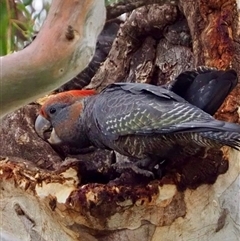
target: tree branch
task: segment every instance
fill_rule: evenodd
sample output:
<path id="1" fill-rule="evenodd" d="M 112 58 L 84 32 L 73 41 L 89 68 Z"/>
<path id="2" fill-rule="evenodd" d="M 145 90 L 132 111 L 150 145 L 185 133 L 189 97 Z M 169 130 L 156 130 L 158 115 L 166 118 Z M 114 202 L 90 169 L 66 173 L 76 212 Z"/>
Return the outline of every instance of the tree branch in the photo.
<path id="1" fill-rule="evenodd" d="M 178 0 L 123 0 L 114 4 L 111 4 L 107 6 L 107 19 L 112 19 L 117 17 L 124 13 L 129 12 L 135 9 L 145 5 L 154 4 L 154 3 L 163 5 L 164 4 L 169 4 L 176 5 L 178 4 Z"/>
<path id="2" fill-rule="evenodd" d="M 85 68 L 91 59 L 94 53 L 97 38 L 105 22 L 105 8 L 103 0 L 79 0 L 73 1 L 53 0 L 49 13 L 45 22 L 35 40 L 26 48 L 18 52 L 0 58 L 1 87 L 0 112 L 0 117 L 13 110 L 51 91 L 72 78 Z"/>

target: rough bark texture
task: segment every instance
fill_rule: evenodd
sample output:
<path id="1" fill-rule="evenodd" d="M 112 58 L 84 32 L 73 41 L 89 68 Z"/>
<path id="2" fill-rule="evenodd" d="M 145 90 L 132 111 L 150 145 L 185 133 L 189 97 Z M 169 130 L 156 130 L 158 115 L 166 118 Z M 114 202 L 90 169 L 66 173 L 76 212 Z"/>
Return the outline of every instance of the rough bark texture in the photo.
<path id="1" fill-rule="evenodd" d="M 239 14 L 239 9 L 237 9 L 237 5 L 235 0 L 221 1 L 204 1 L 206 0 L 198 1 L 194 5 L 191 0 L 185 1 L 180 1 L 180 7 L 186 17 L 191 33 L 193 45 L 193 53 L 195 57 L 195 66 L 202 65 L 213 66 L 221 69 L 225 69 L 233 66 L 238 72 L 239 66 L 239 61 L 236 61 L 239 55 L 239 22 L 238 18 Z M 216 114 L 217 118 L 229 121 L 235 122 L 239 121 L 239 115 L 237 112 L 237 107 L 240 103 L 239 97 L 239 88 L 236 88 L 225 102 L 221 111 Z"/>
<path id="2" fill-rule="evenodd" d="M 0 208 L 3 222 L 1 233 L 3 240 L 31 240 L 64 241 L 83 240 L 89 241 L 124 240 L 163 241 L 182 240 L 205 240 L 214 241 L 225 240 L 238 241 L 240 236 L 239 190 L 240 174 L 240 152 L 227 148 L 213 152 L 206 158 L 198 157 L 167 164 L 167 174 L 160 180 L 144 180 L 127 173 L 124 177 L 116 179 L 116 174 L 111 169 L 111 163 L 123 157 L 108 151 L 92 150 L 92 153 L 82 154 L 66 146 L 54 149 L 36 135 L 33 126 L 39 104 L 30 104 L 3 118 L 0 128 L 0 155 L 0 183 L 1 197 Z M 100 90 L 110 83 L 118 81 L 145 82 L 159 85 L 164 84 L 184 70 L 200 64 L 210 65 L 224 69 L 233 66 L 240 75 L 240 51 L 239 14 L 233 1 L 218 1 L 188 0 L 179 2 L 180 12 L 175 5 L 150 5 L 134 10 L 120 28 L 106 60 L 100 65 L 94 65 L 97 71 L 87 88 L 96 88 Z M 216 114 L 217 118 L 240 123 L 240 115 L 237 110 L 240 105 L 240 86 L 239 84 Z M 61 90 L 75 88 L 83 83 L 84 79 L 79 78 L 79 83 L 75 80 L 70 84 L 62 86 Z"/>
<path id="3" fill-rule="evenodd" d="M 124 13 L 127 13 L 135 9 L 145 5 L 152 4 L 156 3 L 160 5 L 167 4 L 177 5 L 178 1 L 179 0 L 120 0 L 122 1 L 118 1 L 107 6 L 107 19 L 112 19 L 117 17 Z"/>
<path id="4" fill-rule="evenodd" d="M 167 5 L 159 6 L 161 5 L 149 5 L 133 12 L 120 29 L 114 42 L 107 59 L 99 69 L 93 78 L 90 84 L 87 88 L 92 88 L 100 90 L 107 86 L 108 84 L 121 81 L 126 81 L 129 72 L 131 59 L 135 51 L 140 48 L 145 37 L 143 36 L 154 31 L 157 38 L 161 38 L 161 35 L 165 26 L 172 23 L 176 20 L 177 14 L 177 9 L 175 6 Z M 150 49 L 154 52 L 154 48 Z"/>

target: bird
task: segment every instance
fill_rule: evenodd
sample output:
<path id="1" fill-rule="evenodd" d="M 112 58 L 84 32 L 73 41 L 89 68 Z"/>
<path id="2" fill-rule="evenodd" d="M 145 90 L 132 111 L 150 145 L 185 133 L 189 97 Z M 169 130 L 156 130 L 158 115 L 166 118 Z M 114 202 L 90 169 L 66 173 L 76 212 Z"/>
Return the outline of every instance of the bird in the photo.
<path id="1" fill-rule="evenodd" d="M 48 141 L 51 145 L 65 144 L 78 146 L 80 148 L 85 148 L 91 145 L 103 149 L 113 150 L 123 155 L 134 159 L 139 172 L 140 173 L 150 177 L 153 168 L 159 161 L 175 155 L 195 155 L 204 148 L 220 148 L 223 146 L 228 146 L 238 150 L 240 149 L 240 125 L 217 120 L 212 116 L 196 106 L 193 105 L 172 91 L 162 87 L 149 84 L 137 83 L 115 83 L 109 85 L 98 94 L 93 90 L 75 90 L 64 92 L 57 94 L 45 102 L 41 108 L 40 113 L 36 120 L 35 125 L 36 132 L 44 139 L 44 131 L 51 129 L 51 135 Z"/>

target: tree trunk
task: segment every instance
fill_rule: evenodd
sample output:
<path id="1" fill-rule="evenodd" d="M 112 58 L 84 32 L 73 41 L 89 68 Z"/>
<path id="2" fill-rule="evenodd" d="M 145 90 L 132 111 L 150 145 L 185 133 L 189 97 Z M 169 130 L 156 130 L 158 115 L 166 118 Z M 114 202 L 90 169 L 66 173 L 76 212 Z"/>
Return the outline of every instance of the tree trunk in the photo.
<path id="1" fill-rule="evenodd" d="M 0 126 L 1 139 L 0 184 L 1 189 L 0 204 L 2 227 L 0 237 L 4 240 L 43 240 L 50 241 L 97 240 L 101 241 L 128 240 L 158 241 L 187 240 L 215 241 L 224 240 L 238 241 L 240 236 L 240 211 L 239 207 L 240 179 L 240 152 L 229 148 L 222 148 L 222 152 L 212 155 L 224 155 L 224 161 L 219 162 L 218 166 L 211 160 L 189 160 L 183 172 L 177 170 L 174 177 L 168 175 L 162 179 L 131 184 L 111 182 L 108 171 L 111 164 L 112 152 L 98 150 L 88 154 L 71 155 L 72 150 L 65 146 L 60 149 L 53 148 L 37 136 L 34 130 L 34 123 L 40 104 L 32 103 L 4 117 Z M 134 10 L 120 27 L 107 58 L 104 54 L 102 63 L 86 88 L 95 88 L 99 91 L 110 83 L 121 81 L 142 82 L 160 85 L 171 79 L 184 70 L 200 65 L 207 65 L 224 69 L 232 67 L 240 74 L 240 57 L 239 8 L 234 0 L 227 1 L 181 0 L 178 7 L 173 5 L 148 5 Z M 238 110 L 240 103 L 240 84 L 238 84 L 217 113 L 215 118 L 240 123 L 240 114 Z M 79 87 L 80 78 L 76 78 L 66 85 L 61 86 L 61 90 Z"/>

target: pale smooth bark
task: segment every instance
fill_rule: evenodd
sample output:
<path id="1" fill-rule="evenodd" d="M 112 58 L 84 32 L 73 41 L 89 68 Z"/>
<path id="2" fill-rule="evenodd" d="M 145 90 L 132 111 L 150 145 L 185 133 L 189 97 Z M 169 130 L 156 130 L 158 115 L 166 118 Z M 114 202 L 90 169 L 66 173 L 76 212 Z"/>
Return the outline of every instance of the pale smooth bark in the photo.
<path id="1" fill-rule="evenodd" d="M 35 40 L 27 47 L 20 51 L 0 58 L 0 67 L 1 87 L 0 92 L 1 96 L 0 103 L 0 117 L 9 112 L 14 110 L 27 103 L 34 100 L 39 97 L 44 95 L 66 82 L 75 76 L 88 65 L 94 53 L 97 38 L 105 22 L 105 9 L 104 0 L 77 0 L 73 1 L 57 0 L 53 0 L 48 16 Z"/>
<path id="2" fill-rule="evenodd" d="M 177 191 L 175 185 L 168 184 L 161 187 L 155 183 L 140 187 L 132 187 L 130 195 L 128 187 L 108 186 L 102 184 L 96 185 L 89 184 L 78 187 L 80 180 L 74 167 L 69 167 L 59 173 L 47 173 L 35 168 L 27 168 L 26 164 L 3 160 L 0 163 L 0 176 L 1 200 L 0 204 L 3 230 L 2 237 L 6 236 L 7 240 L 19 240 L 30 241 L 34 240 L 61 241 L 82 241 L 109 240 L 128 241 L 137 240 L 150 241 L 194 240 L 198 241 L 205 240 L 215 241 L 222 240 L 237 241 L 240 235 L 239 191 L 240 171 L 240 153 L 232 150 L 226 153 L 231 164 L 227 173 L 218 177 L 217 183 L 210 185 L 203 185 L 195 190 L 187 190 L 183 193 Z M 105 235 L 101 236 L 103 231 Z"/>

